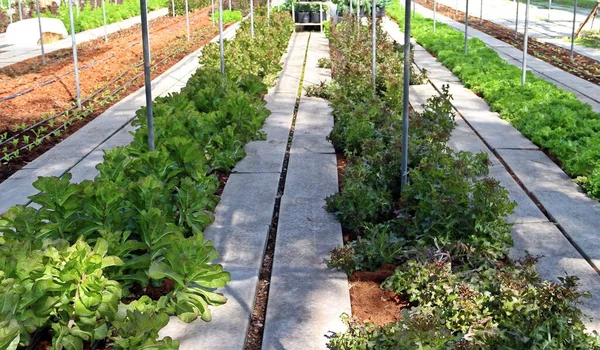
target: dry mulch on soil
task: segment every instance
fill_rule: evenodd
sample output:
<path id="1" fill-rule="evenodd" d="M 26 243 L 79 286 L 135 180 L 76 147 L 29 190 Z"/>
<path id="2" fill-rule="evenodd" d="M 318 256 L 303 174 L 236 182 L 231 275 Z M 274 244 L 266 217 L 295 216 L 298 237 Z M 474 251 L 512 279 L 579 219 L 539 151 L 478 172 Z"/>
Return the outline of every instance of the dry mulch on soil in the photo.
<path id="1" fill-rule="evenodd" d="M 570 59 L 570 50 L 547 43 L 540 42 L 534 38 L 529 37 L 528 42 L 528 53 L 556 67 L 590 82 L 600 85 L 600 65 L 597 61 L 582 55 L 575 53 L 573 62 Z M 523 34 L 518 33 L 516 38 L 514 30 L 505 27 L 484 19 L 481 24 L 479 18 L 469 15 L 469 26 L 483 32 L 509 44 L 522 51 L 523 49 Z M 464 12 L 458 11 L 458 16 L 455 15 L 456 11 L 452 8 L 438 3 L 438 8 L 437 12 L 464 24 L 465 16 Z M 416 0 L 421 5 L 433 11 L 433 1 Z"/>
<path id="2" fill-rule="evenodd" d="M 379 325 L 384 325 L 396 322 L 402 318 L 402 310 L 410 305 L 405 302 L 394 292 L 381 289 L 380 285 L 383 281 L 394 273 L 395 267 L 391 265 L 385 265 L 375 272 L 357 271 L 350 278 L 350 293 L 352 314 L 355 319 L 361 322 L 367 322 Z"/>

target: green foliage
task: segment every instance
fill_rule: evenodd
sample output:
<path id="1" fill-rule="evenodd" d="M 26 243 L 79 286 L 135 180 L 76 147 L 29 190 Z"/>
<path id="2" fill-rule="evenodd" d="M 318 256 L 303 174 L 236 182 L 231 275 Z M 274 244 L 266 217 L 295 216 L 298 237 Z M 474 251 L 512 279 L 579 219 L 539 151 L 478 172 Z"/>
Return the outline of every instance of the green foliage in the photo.
<path id="1" fill-rule="evenodd" d="M 224 10 L 223 13 L 223 22 L 226 23 L 231 23 L 238 22 L 242 20 L 242 15 L 241 11 L 234 11 Z M 215 22 L 219 21 L 219 12 L 218 10 L 212 15 L 214 18 Z"/>
<path id="2" fill-rule="evenodd" d="M 516 349 L 600 349 L 600 339 L 595 335 L 586 334 L 581 311 L 573 305 L 588 294 L 577 291 L 577 278 L 569 276 L 562 278 L 560 283 L 539 280 L 534 264 L 538 261 L 530 256 L 518 261 L 491 262 L 484 257 L 470 252 L 462 256 L 438 251 L 431 257 L 412 260 L 398 268 L 395 274 L 383 283 L 382 287 L 408 297 L 410 302 L 414 304 L 413 313 L 442 320 L 446 328 L 458 334 L 463 334 L 473 348 Z"/>
<path id="3" fill-rule="evenodd" d="M 576 43 L 587 47 L 596 48 L 600 48 L 600 32 L 599 30 L 593 31 L 595 30 L 585 30 L 580 33 L 580 36 L 576 39 Z"/>
<path id="4" fill-rule="evenodd" d="M 600 115 L 594 112 L 590 106 L 579 101 L 576 96 L 528 73 L 526 86 L 521 87 L 521 70 L 507 63 L 478 39 L 470 39 L 468 55 L 464 55 L 464 37 L 462 33 L 442 24 L 433 33 L 431 20 L 416 15 L 411 26 L 411 33 L 426 49 L 434 53 L 441 62 L 459 77 L 465 86 L 482 96 L 494 110 L 511 123 L 532 141 L 554 155 L 560 162 L 564 170 L 570 175 L 594 198 L 600 198 L 600 169 L 597 164 L 600 154 Z M 395 4 L 387 9 L 391 16 L 403 26 L 404 11 Z"/>
<path id="5" fill-rule="evenodd" d="M 331 47 L 334 82 L 314 89 L 330 100 L 334 112 L 335 124 L 329 138 L 337 150 L 345 153 L 348 162 L 341 179 L 341 193 L 327 198 L 327 209 L 336 215 L 348 233 L 357 238 L 332 251 L 329 266 L 353 273 L 358 270 L 376 270 L 384 264 L 395 264 L 398 270 L 381 286 L 393 291 L 410 304 L 400 321 L 383 327 L 358 323 L 344 317 L 349 328 L 346 332 L 331 334 L 328 346 L 334 349 L 599 349 L 600 343 L 597 334 L 586 334 L 581 312 L 575 305 L 588 294 L 577 291 L 577 278 L 567 276 L 559 284 L 540 280 L 534 266 L 536 260 L 530 257 L 514 262 L 507 257 L 512 241 L 507 217 L 515 209 L 507 191 L 494 179 L 488 177 L 489 158 L 483 153 L 455 152 L 447 146 L 455 122 L 448 87 L 444 87 L 440 96 L 430 98 L 423 107 L 423 112 L 410 114 L 408 153 L 409 181 L 400 193 L 402 158 L 402 127 L 400 119 L 402 108 L 398 85 L 402 80 L 400 46 L 380 42 L 379 53 L 389 61 L 377 68 L 380 75 L 375 87 L 370 86 L 369 35 L 358 33 L 347 18 L 332 29 Z"/>
<path id="6" fill-rule="evenodd" d="M 107 24 L 115 23 L 132 17 L 140 15 L 140 3 L 136 0 L 123 0 L 122 4 L 117 4 L 110 2 L 105 2 Z M 87 30 L 100 27 L 104 25 L 102 6 L 92 8 L 90 4 L 86 4 L 85 7 L 81 8 L 78 16 L 74 16 L 74 25 L 76 33 Z M 63 22 L 66 28 L 70 28 L 69 10 L 66 2 L 63 2 L 58 9 L 57 16 L 49 11 L 41 14 L 43 17 L 58 18 Z M 166 0 L 147 0 L 148 11 L 156 10 L 166 6 Z M 72 10 L 75 11 L 74 5 Z"/>
<path id="7" fill-rule="evenodd" d="M 158 340 L 158 333 L 167 323 L 171 314 L 186 322 L 199 318 L 208 322 L 212 318 L 209 307 L 223 304 L 227 299 L 215 291 L 230 282 L 230 275 L 219 265 L 211 262 L 219 256 L 211 242 L 205 241 L 202 231 L 215 220 L 213 213 L 219 199 L 216 195 L 219 184 L 216 171 L 229 171 L 244 156 L 243 145 L 262 136 L 259 130 L 269 113 L 262 98 L 268 89 L 261 78 L 241 71 L 224 78 L 218 71 L 218 51 L 204 51 L 206 63 L 195 72 L 181 92 L 158 98 L 154 103 L 156 150 L 148 151 L 145 107 L 139 110 L 134 124 L 138 126 L 132 144 L 105 152 L 104 162 L 98 165 L 99 174 L 94 180 L 73 184 L 69 172 L 61 177 L 40 177 L 33 185 L 40 192 L 30 198 L 38 209 L 16 205 L 0 218 L 0 348 L 13 348 L 30 345 L 32 333 L 48 328 L 53 338 L 52 349 L 82 349 L 97 340 L 104 340 L 113 349 L 177 349 L 180 343 L 169 338 Z M 281 56 L 293 28 L 279 24 L 277 32 L 268 31 L 266 20 L 257 18 L 255 41 L 261 41 L 265 50 Z M 137 300 L 130 300 L 135 288 L 143 290 L 150 285 L 173 285 L 155 302 L 144 296 Z M 276 73 L 278 65 L 274 59 L 253 62 L 250 56 L 239 56 L 251 70 Z M 241 27 L 236 38 L 245 47 L 251 46 L 248 25 Z M 238 59 L 232 52 L 237 44 L 226 48 L 226 56 Z M 132 301 L 126 306 L 122 301 L 123 297 Z"/>
<path id="8" fill-rule="evenodd" d="M 211 0 L 188 0 L 188 11 L 193 12 L 197 10 L 202 9 L 206 7 L 211 6 Z M 185 14 L 186 7 L 185 9 L 186 0 L 174 0 L 175 10 L 175 15 L 180 16 Z M 168 9 L 168 14 L 172 17 L 173 11 L 172 2 L 167 0 L 166 5 Z"/>
<path id="9" fill-rule="evenodd" d="M 281 33 L 291 33 L 293 20 L 287 13 L 273 13 L 269 26 L 255 26 L 255 38 L 251 39 L 248 20 L 241 23 L 241 31 L 236 36 L 236 40 L 225 40 L 224 48 L 227 52 L 225 63 L 225 69 L 226 75 L 232 78 L 248 75 L 254 75 L 259 77 L 269 86 L 273 85 L 277 76 L 277 72 L 281 69 L 280 56 L 287 49 L 289 36 Z M 218 43 L 209 43 L 202 51 L 209 54 L 200 56 L 200 64 L 217 67 L 220 65 L 218 52 L 219 48 Z M 235 60 L 226 58 L 235 56 Z M 257 20 L 264 17 L 256 16 Z"/>

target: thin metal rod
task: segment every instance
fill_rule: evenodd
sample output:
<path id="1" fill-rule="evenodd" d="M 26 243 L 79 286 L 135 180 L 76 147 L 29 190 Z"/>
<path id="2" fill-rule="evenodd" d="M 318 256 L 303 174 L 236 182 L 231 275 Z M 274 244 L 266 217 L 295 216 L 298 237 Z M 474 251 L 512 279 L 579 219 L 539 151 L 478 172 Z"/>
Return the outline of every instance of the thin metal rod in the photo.
<path id="1" fill-rule="evenodd" d="M 550 21 L 550 16 L 552 8 L 552 0 L 548 0 L 548 9 L 547 20 Z"/>
<path id="2" fill-rule="evenodd" d="M 372 6 L 371 10 L 372 14 L 372 84 L 375 91 L 376 83 L 376 0 L 372 0 Z"/>
<path id="3" fill-rule="evenodd" d="M 578 2 L 577 0 L 574 1 L 573 19 L 572 32 L 571 39 L 570 56 L 570 60 L 573 61 L 574 57 L 574 48 L 575 34 L 576 18 Z"/>
<path id="4" fill-rule="evenodd" d="M 77 47 L 75 34 L 74 21 L 72 5 L 72 1 L 70 0 L 68 5 L 69 9 L 70 24 L 71 30 L 72 47 L 74 66 L 74 73 L 75 77 L 76 91 L 77 105 L 80 110 L 81 108 L 81 96 L 80 89 L 79 72 L 78 68 Z"/>
<path id="5" fill-rule="evenodd" d="M 250 0 L 250 13 L 251 31 L 251 38 L 254 39 L 254 11 L 253 0 Z"/>
<path id="6" fill-rule="evenodd" d="M 229 0 L 229 11 L 233 10 L 232 9 L 232 0 Z"/>
<path id="7" fill-rule="evenodd" d="M 104 20 L 104 32 L 105 42 L 108 42 L 107 31 L 107 25 L 106 14 L 105 1 L 107 0 L 102 0 L 103 22 Z"/>
<path id="8" fill-rule="evenodd" d="M 530 0 L 526 0 L 525 18 L 524 39 L 523 48 L 522 71 L 522 77 L 521 82 L 522 86 L 524 86 L 526 82 L 526 77 L 527 59 L 528 53 L 527 55 L 528 47 L 528 38 L 529 10 Z"/>
<path id="9" fill-rule="evenodd" d="M 457 18 L 458 14 L 458 9 L 459 3 L 458 5 L 458 0 L 456 0 L 455 5 L 455 19 Z"/>
<path id="10" fill-rule="evenodd" d="M 436 29 L 436 20 L 437 4 L 437 0 L 434 0 L 433 11 L 433 30 L 435 33 Z"/>
<path id="11" fill-rule="evenodd" d="M 190 30 L 189 13 L 189 4 L 188 6 L 189 1 L 187 0 L 185 0 L 186 21 L 187 39 L 188 42 L 190 39 Z"/>
<path id="12" fill-rule="evenodd" d="M 480 24 L 484 23 L 483 22 L 483 0 L 481 0 L 480 5 Z"/>
<path id="13" fill-rule="evenodd" d="M 405 0 L 405 13 L 404 36 L 404 56 L 403 97 L 402 120 L 402 150 L 401 173 L 401 193 L 406 188 L 408 176 L 408 150 L 409 106 L 409 89 L 411 64 L 410 59 L 410 40 L 411 24 L 410 7 L 411 5 L 410 0 Z"/>
<path id="14" fill-rule="evenodd" d="M 224 0 L 218 0 L 219 12 L 219 35 L 220 57 L 220 66 L 221 72 L 224 77 L 225 74 L 225 66 L 224 53 L 223 32 L 223 10 L 222 1 Z"/>
<path id="15" fill-rule="evenodd" d="M 172 15 L 174 18 L 175 14 L 175 2 L 176 1 L 172 0 Z"/>
<path id="16" fill-rule="evenodd" d="M 469 0 L 466 0 L 465 15 L 464 37 L 464 53 L 467 54 L 468 52 L 468 34 L 469 6 Z"/>
<path id="17" fill-rule="evenodd" d="M 148 128 L 148 147 L 150 151 L 154 151 L 155 147 L 154 132 L 154 125 L 153 114 L 151 74 L 150 69 L 151 60 L 150 59 L 150 49 L 147 12 L 147 5 L 146 0 L 140 0 L 142 34 L 143 54 L 145 90 L 146 104 L 146 112 Z"/>
<path id="18" fill-rule="evenodd" d="M 516 4 L 516 12 L 515 29 L 515 40 L 518 36 L 518 32 L 519 18 L 519 0 L 515 0 Z"/>
<path id="19" fill-rule="evenodd" d="M 19 18 L 20 22 L 23 18 L 22 17 L 22 11 L 21 0 L 17 0 L 18 4 Z"/>
<path id="20" fill-rule="evenodd" d="M 46 60 L 45 53 L 42 27 L 40 11 L 40 6 L 39 1 L 41 0 L 35 0 L 36 2 L 36 10 L 38 19 L 38 23 L 40 35 L 40 43 L 42 60 L 42 64 L 45 65 L 46 64 Z"/>
<path id="21" fill-rule="evenodd" d="M 214 27 L 215 23 L 215 5 L 214 0 L 211 0 L 212 12 L 212 24 Z"/>

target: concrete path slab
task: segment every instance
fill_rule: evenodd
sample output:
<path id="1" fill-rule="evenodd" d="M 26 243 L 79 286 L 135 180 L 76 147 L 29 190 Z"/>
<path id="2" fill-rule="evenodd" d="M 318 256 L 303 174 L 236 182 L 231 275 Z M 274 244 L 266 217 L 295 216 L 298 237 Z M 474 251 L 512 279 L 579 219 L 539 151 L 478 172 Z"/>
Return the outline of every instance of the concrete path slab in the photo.
<path id="1" fill-rule="evenodd" d="M 325 260 L 330 250 L 343 243 L 340 223 L 324 209 L 326 197 L 338 191 L 336 160 L 332 146 L 324 140 L 333 125 L 331 109 L 324 100 L 302 96 L 300 100 L 291 149 L 284 192 L 281 200 L 276 243 L 262 349 L 326 349 L 327 335 L 329 331 L 339 332 L 346 328 L 338 317 L 344 312 L 351 313 L 348 283 L 345 273 L 328 269 Z M 328 52 L 323 33 L 313 33 L 308 47 L 306 72 L 319 70 L 309 66 L 321 57 L 327 57 Z M 304 84 L 311 83 L 305 79 Z"/>
<path id="2" fill-rule="evenodd" d="M 207 323 L 196 321 L 190 324 L 185 324 L 174 317 L 161 334 L 171 336 L 181 341 L 181 349 L 219 349 L 228 350 L 244 348 L 256 297 L 259 275 L 272 221 L 282 167 L 293 117 L 302 70 L 296 67 L 284 65 L 284 71 L 280 76 L 298 76 L 297 84 L 291 80 L 278 84 L 284 89 L 295 91 L 295 95 L 270 91 L 265 98 L 268 108 L 275 106 L 277 110 L 268 117 L 263 128 L 266 134 L 266 140 L 250 142 L 246 146 L 247 156 L 237 164 L 226 185 L 215 213 L 215 222 L 205 231 L 205 236 L 213 242 L 220 256 L 217 262 L 222 263 L 225 270 L 230 272 L 232 277 L 230 284 L 221 290 L 228 300 L 225 305 L 210 309 L 213 314 L 213 321 Z M 290 53 L 305 52 L 308 41 L 308 33 L 292 34 L 291 44 L 288 48 Z M 285 84 L 296 84 L 292 87 Z"/>
<path id="3" fill-rule="evenodd" d="M 576 247 L 588 257 L 597 269 L 600 268 L 600 241 L 598 237 L 598 227 L 600 227 L 600 203 L 586 196 L 576 184 L 555 164 L 542 151 L 499 150 L 499 154 L 510 168 L 516 175 L 530 194 L 534 196 L 545 209 L 550 217 L 562 227 Z"/>
<path id="4" fill-rule="evenodd" d="M 558 282 L 558 277 L 563 277 L 567 274 L 580 277 L 580 291 L 590 291 L 592 298 L 583 300 L 580 309 L 593 320 L 583 320 L 589 330 L 600 331 L 600 310 L 598 306 L 600 302 L 600 277 L 580 255 L 556 227 L 553 223 L 541 223 L 517 224 L 512 228 L 514 243 L 514 247 L 511 252 L 511 257 L 518 258 L 525 256 L 526 252 L 535 256 L 540 256 L 537 268 L 542 278 Z"/>

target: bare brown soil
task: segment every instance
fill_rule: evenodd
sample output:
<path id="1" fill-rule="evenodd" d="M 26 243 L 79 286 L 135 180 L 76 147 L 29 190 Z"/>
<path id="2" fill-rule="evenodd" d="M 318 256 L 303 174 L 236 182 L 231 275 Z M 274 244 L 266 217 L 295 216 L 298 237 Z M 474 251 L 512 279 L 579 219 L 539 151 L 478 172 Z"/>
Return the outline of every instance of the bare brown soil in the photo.
<path id="1" fill-rule="evenodd" d="M 373 272 L 357 271 L 350 278 L 350 293 L 352 312 L 353 317 L 360 322 L 367 322 L 379 325 L 384 325 L 396 322 L 402 318 L 402 309 L 409 307 L 408 303 L 405 302 L 394 292 L 381 289 L 380 285 L 383 281 L 394 273 L 395 266 L 385 265 L 377 271 Z"/>
<path id="2" fill-rule="evenodd" d="M 82 100 L 97 93 L 96 100 L 101 99 L 102 104 L 91 100 L 85 106 L 94 103 L 92 113 L 83 119 L 61 116 L 54 121 L 54 128 L 69 123 L 59 135 L 51 135 L 39 145 L 29 150 L 22 150 L 20 157 L 0 165 L 0 183 L 8 177 L 67 137 L 130 93 L 143 86 L 142 70 L 140 66 L 142 58 L 141 33 L 140 25 L 111 34 L 107 43 L 100 39 L 78 45 Z M 73 105 L 75 98 L 75 90 L 71 49 L 66 49 L 47 54 L 48 64 L 42 67 L 39 57 L 15 64 L 0 70 L 0 99 L 32 89 L 32 90 L 17 97 L 0 102 L 0 136 L 4 133 L 9 137 L 16 134 L 25 127 L 42 121 L 46 117 L 66 110 Z M 190 15 L 191 37 L 189 43 L 186 39 L 185 17 L 161 17 L 150 22 L 150 37 L 152 57 L 152 78 L 157 77 L 184 57 L 204 45 L 218 33 L 218 28 L 212 25 L 208 15 L 209 7 Z M 5 144 L 0 149 L 0 158 L 14 150 L 26 145 L 23 136 L 19 135 L 20 141 L 17 145 Z M 27 138 L 32 142 L 36 137 L 33 132 L 40 132 L 40 128 L 48 129 L 47 133 L 53 129 L 47 122 L 28 133 Z M 105 94 L 115 96 L 105 99 Z"/>
<path id="3" fill-rule="evenodd" d="M 600 64 L 596 61 L 585 56 L 575 53 L 573 62 L 570 59 L 570 50 L 550 44 L 541 42 L 535 39 L 530 37 L 528 41 L 528 53 L 541 59 L 555 66 L 581 78 L 596 84 L 600 84 Z M 479 17 L 469 16 L 469 26 L 483 32 L 507 43 L 522 51 L 523 49 L 523 35 L 519 32 L 515 38 L 515 31 L 487 20 L 480 21 Z M 455 9 L 438 3 L 437 12 L 461 23 L 465 23 L 465 16 L 464 12 L 459 11 L 457 16 Z M 419 4 L 433 10 L 433 1 L 419 0 L 414 0 Z"/>

